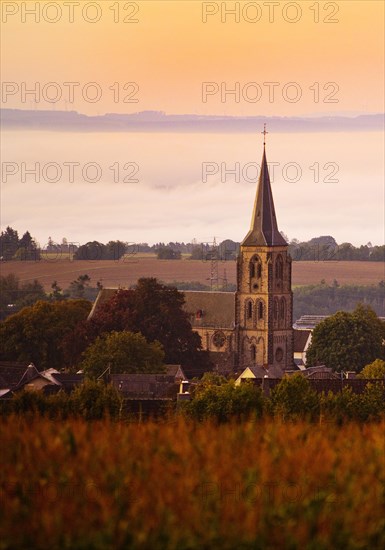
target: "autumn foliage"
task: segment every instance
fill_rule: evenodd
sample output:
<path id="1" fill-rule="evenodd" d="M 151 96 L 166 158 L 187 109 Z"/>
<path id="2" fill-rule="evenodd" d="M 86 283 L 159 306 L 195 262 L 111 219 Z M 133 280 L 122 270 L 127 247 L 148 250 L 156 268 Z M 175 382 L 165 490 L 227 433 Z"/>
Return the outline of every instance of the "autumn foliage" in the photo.
<path id="1" fill-rule="evenodd" d="M 358 424 L 350 423 L 340 427 L 334 424 L 316 425 L 304 422 L 282 423 L 278 421 L 231 423 L 215 426 L 209 423 L 197 424 L 179 419 L 163 423 L 125 424 L 108 421 L 88 422 L 81 420 L 69 420 L 58 423 L 47 420 L 10 417 L 1 423 L 2 465 L 0 476 L 0 547 L 5 550 L 10 548 L 177 549 L 195 549 L 358 548 L 383 548 L 385 544 L 384 493 L 385 474 L 384 443 L 385 423 Z"/>
<path id="2" fill-rule="evenodd" d="M 79 360 L 83 351 L 100 336 L 106 333 L 126 331 L 136 333 L 140 332 L 146 339 L 150 343 L 157 341 L 162 345 L 165 353 L 165 362 L 169 364 L 183 364 L 186 375 L 191 376 L 198 376 L 211 368 L 207 353 L 202 350 L 200 336 L 192 330 L 187 313 L 183 310 L 184 296 L 176 288 L 167 286 L 160 283 L 154 278 L 140 278 L 134 289 L 124 290 L 119 290 L 106 302 L 100 305 L 90 320 L 78 324 L 76 337 L 70 344 L 71 349 L 77 349 Z"/>

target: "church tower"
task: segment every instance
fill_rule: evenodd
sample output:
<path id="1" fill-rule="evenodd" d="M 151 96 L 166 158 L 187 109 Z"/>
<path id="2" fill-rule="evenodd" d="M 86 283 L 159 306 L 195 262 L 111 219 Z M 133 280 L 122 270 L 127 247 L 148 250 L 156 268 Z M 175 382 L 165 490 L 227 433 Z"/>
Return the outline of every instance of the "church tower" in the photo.
<path id="1" fill-rule="evenodd" d="M 291 369 L 293 364 L 292 292 L 291 287 L 291 259 L 288 253 L 288 245 L 278 230 L 268 169 L 264 141 L 264 147 L 258 186 L 254 206 L 250 230 L 242 242 L 237 262 L 237 287 L 236 298 L 237 354 L 238 369 L 255 366 L 262 366 L 266 368 Z M 268 133 L 264 130 L 264 136 Z"/>

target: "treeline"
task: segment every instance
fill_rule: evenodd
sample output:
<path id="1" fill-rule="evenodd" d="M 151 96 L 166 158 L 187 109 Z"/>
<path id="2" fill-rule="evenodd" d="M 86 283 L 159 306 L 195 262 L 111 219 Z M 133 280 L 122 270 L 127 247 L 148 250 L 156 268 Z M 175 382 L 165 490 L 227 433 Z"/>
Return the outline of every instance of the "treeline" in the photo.
<path id="1" fill-rule="evenodd" d="M 331 315 L 339 311 L 353 311 L 359 302 L 368 305 L 380 316 L 385 316 L 385 282 L 381 281 L 378 285 L 341 285 L 335 280 L 333 284 L 329 285 L 322 281 L 317 285 L 300 286 L 293 289 L 293 321 L 297 320 L 303 315 Z M 92 285 L 91 279 L 87 274 L 81 275 L 75 280 L 71 282 L 68 288 L 62 289 L 55 280 L 51 286 L 51 292 L 46 293 L 42 285 L 36 280 L 26 283 L 21 283 L 13 273 L 6 276 L 0 276 L 0 319 L 4 319 L 10 315 L 19 311 L 24 307 L 29 306 L 40 300 L 54 301 L 83 298 L 93 301 L 102 287 L 100 280 Z M 236 285 L 220 278 L 215 288 L 197 281 L 177 281 L 162 283 L 174 287 L 181 291 L 185 290 L 206 291 L 215 290 L 232 292 L 236 291 Z"/>
<path id="2" fill-rule="evenodd" d="M 217 375 L 209 374 L 205 375 L 197 386 L 192 399 L 184 404 L 182 410 L 189 417 L 197 421 L 214 420 L 220 423 L 229 421 L 233 419 L 242 420 L 252 417 L 261 418 L 279 418 L 285 421 L 304 419 L 312 421 L 335 421 L 340 422 L 350 420 L 361 421 L 378 420 L 385 415 L 385 384 L 383 380 L 374 380 L 368 383 L 363 393 L 354 393 L 350 387 L 346 387 L 340 392 L 319 393 L 311 387 L 310 382 L 301 373 L 290 376 L 285 376 L 271 391 L 268 395 L 259 387 L 250 382 L 246 382 L 236 386 L 231 382 Z"/>
<path id="3" fill-rule="evenodd" d="M 198 243 L 195 239 L 192 243 L 177 242 L 159 242 L 154 244 L 126 242 L 121 240 L 113 240 L 105 244 L 95 240 L 80 245 L 76 243 L 69 243 L 65 237 L 60 244 L 53 242 L 52 238 L 48 237 L 48 243 L 42 247 L 33 239 L 27 230 L 20 239 L 17 231 L 8 226 L 0 235 L 0 256 L 2 260 L 41 260 L 46 254 L 55 255 L 59 258 L 61 254 L 71 254 L 71 258 L 75 260 L 118 260 L 124 256 L 130 256 L 139 253 L 155 253 L 159 259 L 180 259 L 182 255 L 189 255 L 189 259 L 208 261 L 215 259 L 222 261 L 236 260 L 241 243 L 228 239 L 218 243 L 214 241 Z M 340 244 L 331 236 L 321 236 L 302 242 L 295 238 L 290 241 L 287 236 L 281 232 L 289 245 L 289 253 L 294 261 L 385 261 L 385 245 L 379 246 L 374 246 L 369 242 L 365 245 L 357 247 L 347 242 Z"/>
<path id="4" fill-rule="evenodd" d="M 312 285 L 297 287 L 293 289 L 293 321 L 297 320 L 303 315 L 331 315 L 339 311 L 353 311 L 358 302 L 369 306 L 376 312 L 378 316 L 385 316 L 385 282 L 381 281 L 378 285 L 344 285 L 340 286 L 336 280 L 332 285 L 328 285 L 323 281 L 317 285 Z"/>
<path id="5" fill-rule="evenodd" d="M 277 418 L 283 421 L 306 420 L 313 422 L 333 422 L 356 421 L 363 422 L 379 420 L 385 416 L 385 384 L 383 380 L 373 380 L 368 382 L 363 393 L 354 393 L 350 387 L 345 387 L 339 392 L 319 393 L 312 388 L 308 380 L 301 374 L 286 376 L 267 394 L 259 387 L 248 381 L 236 387 L 234 382 L 215 374 L 206 374 L 196 385 L 192 392 L 192 399 L 186 402 L 174 403 L 164 410 L 169 419 L 178 414 L 197 422 L 209 420 L 221 423 L 237 420 Z M 1 414 L 32 414 L 60 419 L 74 417 L 95 420 L 106 418 L 118 419 L 133 418 L 131 413 L 125 411 L 123 396 L 110 384 L 87 380 L 68 395 L 62 390 L 55 394 L 47 395 L 42 392 L 23 390 L 17 393 L 10 399 L 1 401 Z"/>
<path id="6" fill-rule="evenodd" d="M 5 399 L 0 402 L 0 410 L 3 415 L 15 414 L 20 415 L 24 414 L 44 416 L 50 418 L 62 419 L 67 418 L 82 418 L 86 420 L 98 420 L 109 417 L 112 418 L 118 418 L 121 412 L 122 402 L 121 394 L 110 384 L 106 384 L 89 380 L 87 380 L 78 386 L 70 394 L 62 390 L 53 394 L 46 394 L 41 391 L 21 390 L 10 399 Z"/>
<path id="7" fill-rule="evenodd" d="M 95 286 L 91 286 L 91 279 L 87 274 L 81 275 L 75 280 L 65 289 L 61 288 L 55 280 L 51 285 L 51 292 L 46 293 L 41 283 L 36 279 L 31 282 L 21 283 L 19 279 L 15 274 L 12 273 L 5 276 L 0 276 L 0 320 L 4 320 L 9 316 L 18 312 L 24 308 L 33 305 L 39 301 L 56 302 L 71 299 L 83 299 L 94 301 L 99 291 L 102 287 L 101 283 L 97 281 Z"/>
<path id="8" fill-rule="evenodd" d="M 27 230 L 20 239 L 17 231 L 8 226 L 5 231 L 2 231 L 0 235 L 0 257 L 2 261 L 15 260 L 40 260 L 40 253 L 39 246 Z"/>
<path id="9" fill-rule="evenodd" d="M 339 311 L 353 311 L 358 303 L 369 305 L 380 317 L 385 316 L 385 282 L 381 281 L 376 285 L 341 285 L 335 280 L 331 286 L 322 281 L 316 285 L 301 286 L 293 288 L 293 321 L 297 320 L 303 315 L 331 315 Z M 211 290 L 210 286 L 196 281 L 175 281 L 165 284 L 176 287 L 180 291 L 186 290 L 207 291 Z M 214 290 L 232 292 L 236 292 L 236 285 L 220 279 L 217 286 Z"/>
<path id="10" fill-rule="evenodd" d="M 373 246 L 369 243 L 356 247 L 349 243 L 338 244 L 332 236 L 321 236 L 323 237 L 314 238 L 307 242 L 299 242 L 296 238 L 289 242 L 289 253 L 294 261 L 385 261 L 385 246 Z"/>

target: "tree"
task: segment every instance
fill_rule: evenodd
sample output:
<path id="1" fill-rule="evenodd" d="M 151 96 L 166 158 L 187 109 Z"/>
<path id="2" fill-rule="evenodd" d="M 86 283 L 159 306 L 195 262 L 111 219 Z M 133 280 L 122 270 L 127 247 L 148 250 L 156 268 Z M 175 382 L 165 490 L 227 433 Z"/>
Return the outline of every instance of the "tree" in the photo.
<path id="1" fill-rule="evenodd" d="M 73 341 L 75 334 L 75 328 L 81 320 L 85 320 L 91 308 L 91 303 L 85 300 L 68 300 L 55 302 L 39 301 L 33 305 L 25 308 L 9 317 L 0 324 L 0 359 L 24 362 L 33 362 L 40 371 L 50 367 L 58 369 L 65 367 L 67 355 L 70 351 L 69 342 Z M 65 348 L 63 343 L 67 337 Z"/>
<path id="2" fill-rule="evenodd" d="M 360 372 L 364 366 L 378 358 L 385 358 L 383 341 L 385 337 L 385 323 L 381 321 L 370 307 L 359 304 L 352 313 L 339 312 L 318 324 L 313 331 L 312 341 L 307 352 L 307 361 L 310 366 L 324 364 L 336 371 L 348 370 Z"/>
<path id="3" fill-rule="evenodd" d="M 106 244 L 104 252 L 104 255 L 103 259 L 116 260 L 118 260 L 125 254 L 127 246 L 123 241 L 118 240 L 116 241 L 110 241 Z"/>
<path id="4" fill-rule="evenodd" d="M 156 250 L 158 260 L 159 259 L 176 260 L 181 258 L 181 252 L 173 250 L 171 247 L 161 247 Z"/>
<path id="5" fill-rule="evenodd" d="M 271 398 L 273 412 L 280 415 L 286 419 L 297 418 L 303 416 L 307 416 L 314 419 L 319 412 L 319 402 L 317 392 L 311 388 L 309 381 L 301 373 L 296 373 L 291 376 L 286 375 L 272 391 Z"/>
<path id="6" fill-rule="evenodd" d="M 85 292 L 88 287 L 91 280 L 89 276 L 86 274 L 82 275 L 80 275 L 77 279 L 71 282 L 68 290 L 71 298 L 82 298 L 85 296 Z"/>
<path id="7" fill-rule="evenodd" d="M 78 352 L 82 351 L 95 340 L 97 336 L 107 332 L 120 331 L 140 332 L 148 342 L 160 341 L 165 352 L 165 360 L 168 364 L 183 364 L 187 377 L 200 376 L 206 371 L 211 370 L 207 352 L 202 351 L 200 336 L 193 331 L 187 313 L 183 310 L 184 296 L 175 288 L 158 283 L 155 278 L 141 278 L 134 289 L 117 291 L 108 302 L 100 305 L 91 320 L 81 324 L 78 328 L 77 345 Z"/>
<path id="8" fill-rule="evenodd" d="M 15 274 L 11 273 L 6 276 L 0 276 L 0 318 L 3 319 L 11 313 L 13 313 L 16 307 L 16 303 L 19 297 L 19 280 Z"/>
<path id="9" fill-rule="evenodd" d="M 98 337 L 84 352 L 81 367 L 87 375 L 95 378 L 101 376 L 109 367 L 109 372 L 118 374 L 122 373 L 159 373 L 164 372 L 164 353 L 161 344 L 156 341 L 149 344 L 141 334 L 137 334 L 127 331 L 121 332 L 111 332 Z"/>
<path id="10" fill-rule="evenodd" d="M 65 299 L 69 295 L 63 294 L 62 289 L 58 284 L 56 280 L 51 284 L 51 287 L 52 291 L 49 296 L 51 301 L 59 301 Z"/>
<path id="11" fill-rule="evenodd" d="M 19 246 L 19 239 L 17 231 L 8 226 L 5 231 L 1 232 L 0 237 L 0 257 L 4 260 L 11 260 L 15 254 Z"/>
<path id="12" fill-rule="evenodd" d="M 191 260 L 202 260 L 203 258 L 203 245 L 197 245 L 193 247 L 191 254 L 189 258 Z"/>
<path id="13" fill-rule="evenodd" d="M 85 418 L 85 420 L 98 420 L 108 416 L 113 417 L 117 417 L 121 411 L 122 399 L 117 390 L 112 385 L 90 380 L 85 380 L 83 384 L 79 385 L 72 393 L 69 398 L 70 406 L 72 412 Z"/>
<path id="14" fill-rule="evenodd" d="M 385 361 L 380 359 L 376 359 L 376 360 L 369 364 L 365 366 L 361 372 L 359 373 L 358 378 L 371 379 L 385 379 Z"/>
<path id="15" fill-rule="evenodd" d="M 46 297 L 43 286 L 36 280 L 32 282 L 27 282 L 21 285 L 19 279 L 12 273 L 5 276 L 0 276 L 0 319 L 4 319 L 10 315 L 15 313 L 24 307 L 32 304 L 39 300 L 44 300 Z"/>
<path id="16" fill-rule="evenodd" d="M 260 389 L 251 383 L 244 383 L 239 386 L 235 386 L 233 381 L 227 381 L 221 377 L 206 377 L 206 374 L 196 387 L 192 400 L 184 405 L 182 410 L 189 416 L 196 420 L 214 419 L 218 422 L 227 422 L 232 418 L 243 419 L 253 414 L 259 417 L 263 416 L 264 406 L 264 398 Z"/>
<path id="17" fill-rule="evenodd" d="M 36 278 L 31 282 L 27 282 L 22 285 L 19 292 L 19 297 L 16 302 L 16 309 L 19 310 L 25 307 L 30 306 L 39 301 L 48 299 L 42 285 Z"/>

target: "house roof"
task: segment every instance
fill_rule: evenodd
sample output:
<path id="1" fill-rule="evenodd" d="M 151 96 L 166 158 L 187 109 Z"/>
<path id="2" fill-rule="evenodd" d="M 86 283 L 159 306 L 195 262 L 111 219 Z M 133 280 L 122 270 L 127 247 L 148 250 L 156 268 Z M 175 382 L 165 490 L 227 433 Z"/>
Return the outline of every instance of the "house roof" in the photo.
<path id="1" fill-rule="evenodd" d="M 15 389 L 19 389 L 35 380 L 39 378 L 47 382 L 47 384 L 53 385 L 57 385 L 55 381 L 52 380 L 51 376 L 45 376 L 43 372 L 38 371 L 34 364 L 32 362 L 26 369 L 22 377 L 15 388 Z M 48 370 L 54 370 L 53 368 Z"/>
<path id="2" fill-rule="evenodd" d="M 328 317 L 329 316 L 323 315 L 303 315 L 295 322 L 294 327 L 296 329 L 307 329 L 311 330 L 315 328 L 315 326 Z"/>
<path id="3" fill-rule="evenodd" d="M 161 398 L 166 398 L 175 397 L 179 389 L 179 385 L 175 383 L 174 376 L 165 374 L 111 374 L 111 383 L 127 397 Z"/>
<path id="4" fill-rule="evenodd" d="M 19 381 L 17 385 L 19 387 L 23 385 L 40 376 L 42 376 L 41 375 L 33 363 L 31 363 L 26 368 L 22 377 Z"/>
<path id="5" fill-rule="evenodd" d="M 311 330 L 298 330 L 294 329 L 294 353 L 298 352 L 296 353 L 304 352 L 306 345 L 311 334 Z"/>
<path id="6" fill-rule="evenodd" d="M 184 379 L 186 379 L 183 369 L 182 370 L 181 365 L 166 365 L 167 368 L 166 373 L 169 376 L 173 376 L 175 379 L 175 377 L 178 373 L 178 370 L 183 378 Z"/>
<path id="7" fill-rule="evenodd" d="M 8 388 L 12 388 L 16 387 L 22 378 L 27 368 L 28 363 L 5 362 L 3 360 L 0 364 L 0 388 L 4 389 Z"/>
<path id="8" fill-rule="evenodd" d="M 319 366 L 309 367 L 301 372 L 306 378 L 311 379 L 311 378 L 316 379 L 332 379 L 339 378 L 338 374 L 334 373 L 332 368 L 321 365 Z"/>
<path id="9" fill-rule="evenodd" d="M 282 378 L 284 375 L 284 371 L 281 367 L 277 366 L 271 366 L 266 369 L 261 366 L 249 366 L 241 373 L 240 378 L 244 378 L 248 369 L 254 374 L 255 378 L 263 378 L 266 376 L 269 378 Z"/>
<path id="10" fill-rule="evenodd" d="M 184 291 L 185 301 L 183 308 L 189 315 L 190 324 L 195 328 L 202 327 L 213 327 L 233 329 L 235 324 L 235 292 L 229 292 L 192 291 Z M 200 317 L 199 311 L 202 313 Z"/>
<path id="11" fill-rule="evenodd" d="M 60 372 L 53 368 L 50 368 L 43 371 L 40 371 L 40 374 L 44 376 L 46 378 L 52 382 L 50 383 L 56 384 L 54 385 L 59 385 L 59 383 L 54 377 L 55 374 L 60 374 L 58 373 Z"/>
<path id="12" fill-rule="evenodd" d="M 71 389 L 76 386 L 82 383 L 84 379 L 84 374 L 62 373 L 52 373 L 52 378 L 58 383 L 65 389 Z"/>
<path id="13" fill-rule="evenodd" d="M 287 246 L 287 243 L 280 233 L 278 229 L 270 181 L 265 149 L 264 147 L 259 179 L 252 217 L 250 230 L 241 244 L 243 246 Z"/>

